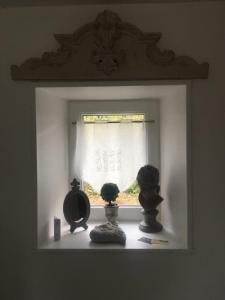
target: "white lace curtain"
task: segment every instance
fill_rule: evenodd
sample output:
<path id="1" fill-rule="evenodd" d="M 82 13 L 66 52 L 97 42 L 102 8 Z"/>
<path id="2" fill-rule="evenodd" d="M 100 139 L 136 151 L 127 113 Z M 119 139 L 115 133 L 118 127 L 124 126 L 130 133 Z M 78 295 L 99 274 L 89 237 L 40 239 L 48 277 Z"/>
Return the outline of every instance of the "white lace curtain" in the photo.
<path id="1" fill-rule="evenodd" d="M 135 181 L 139 168 L 147 163 L 147 151 L 146 132 L 145 123 L 99 123 L 89 124 L 78 121 L 76 129 L 76 138 L 75 163 L 74 167 L 75 175 L 78 179 L 90 183 L 96 192 L 100 192 L 102 185 L 108 182 L 112 182 L 117 184 L 121 192 L 124 191 Z"/>

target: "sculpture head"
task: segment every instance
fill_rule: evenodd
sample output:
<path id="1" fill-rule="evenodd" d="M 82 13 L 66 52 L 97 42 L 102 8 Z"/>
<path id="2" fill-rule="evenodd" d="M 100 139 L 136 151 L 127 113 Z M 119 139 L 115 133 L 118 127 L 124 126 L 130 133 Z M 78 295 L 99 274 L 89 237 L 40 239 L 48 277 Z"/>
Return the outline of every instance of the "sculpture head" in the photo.
<path id="1" fill-rule="evenodd" d="M 153 166 L 149 165 L 146 165 L 141 168 L 140 169 L 137 175 L 137 181 L 140 187 L 139 201 L 142 206 L 145 210 L 154 209 L 158 206 L 163 199 L 159 194 L 160 187 L 159 186 L 159 173 L 158 169 Z"/>
<path id="2" fill-rule="evenodd" d="M 157 189 L 157 192 L 159 192 L 159 173 L 158 169 L 153 166 L 149 165 L 144 165 L 146 166 L 141 167 L 137 175 L 137 181 L 140 187 L 141 191 L 144 191 Z"/>

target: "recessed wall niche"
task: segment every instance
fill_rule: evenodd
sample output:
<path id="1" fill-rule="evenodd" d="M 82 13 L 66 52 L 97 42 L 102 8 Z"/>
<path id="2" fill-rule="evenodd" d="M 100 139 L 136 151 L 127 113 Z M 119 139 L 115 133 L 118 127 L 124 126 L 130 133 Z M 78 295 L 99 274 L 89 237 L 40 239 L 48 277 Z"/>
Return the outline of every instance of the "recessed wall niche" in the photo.
<path id="1" fill-rule="evenodd" d="M 104 86 L 57 87 L 43 87 L 36 88 L 36 111 L 37 133 L 37 178 L 38 226 L 38 247 L 46 249 L 126 249 L 187 249 L 190 245 L 189 211 L 190 201 L 188 194 L 188 175 L 190 166 L 188 162 L 189 151 L 188 106 L 187 92 L 188 84 L 150 85 L 146 83 L 142 85 Z M 138 223 L 126 220 L 119 220 L 124 224 L 127 235 L 127 242 L 125 246 L 90 245 L 88 231 L 78 235 L 69 234 L 68 227 L 64 220 L 62 208 L 64 198 L 69 189 L 70 178 L 69 171 L 69 129 L 71 125 L 68 116 L 68 102 L 72 100 L 87 101 L 106 101 L 114 99 L 118 106 L 121 100 L 142 99 L 158 99 L 160 110 L 160 154 L 161 194 L 165 199 L 161 206 L 161 221 L 166 229 L 161 233 L 153 236 L 170 241 L 166 246 L 146 245 L 137 241 L 146 234 L 138 230 Z M 61 241 L 53 243 L 53 216 L 61 217 L 63 233 Z M 94 219 L 91 215 L 89 223 L 91 229 Z M 105 214 L 102 212 L 103 220 Z"/>

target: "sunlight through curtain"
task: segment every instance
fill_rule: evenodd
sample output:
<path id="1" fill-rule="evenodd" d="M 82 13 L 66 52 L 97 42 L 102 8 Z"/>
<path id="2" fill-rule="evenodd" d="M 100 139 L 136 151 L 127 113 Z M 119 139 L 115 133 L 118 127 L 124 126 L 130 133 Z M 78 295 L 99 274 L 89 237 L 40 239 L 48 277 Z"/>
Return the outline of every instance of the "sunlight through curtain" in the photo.
<path id="1" fill-rule="evenodd" d="M 76 129 L 76 139 L 75 162 L 74 168 L 76 177 L 83 181 L 88 182 L 98 193 L 105 182 L 112 182 L 117 184 L 121 192 L 126 190 L 135 181 L 139 168 L 147 163 L 147 151 L 146 130 L 145 123 L 134 123 L 130 122 L 112 123 L 99 123 L 89 124 L 78 121 Z"/>

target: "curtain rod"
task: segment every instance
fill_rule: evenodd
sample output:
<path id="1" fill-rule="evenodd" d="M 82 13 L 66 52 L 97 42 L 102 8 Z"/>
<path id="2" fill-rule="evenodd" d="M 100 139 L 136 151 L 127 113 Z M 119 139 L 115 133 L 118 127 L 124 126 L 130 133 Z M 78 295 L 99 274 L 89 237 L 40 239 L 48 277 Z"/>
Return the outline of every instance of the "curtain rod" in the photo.
<path id="1" fill-rule="evenodd" d="M 132 120 L 134 121 L 130 120 L 132 121 L 103 121 L 87 122 L 82 122 L 85 124 L 99 124 L 114 123 L 155 123 L 155 120 L 148 120 L 138 121 Z M 72 124 L 75 125 L 77 124 L 77 121 L 73 121 Z"/>

